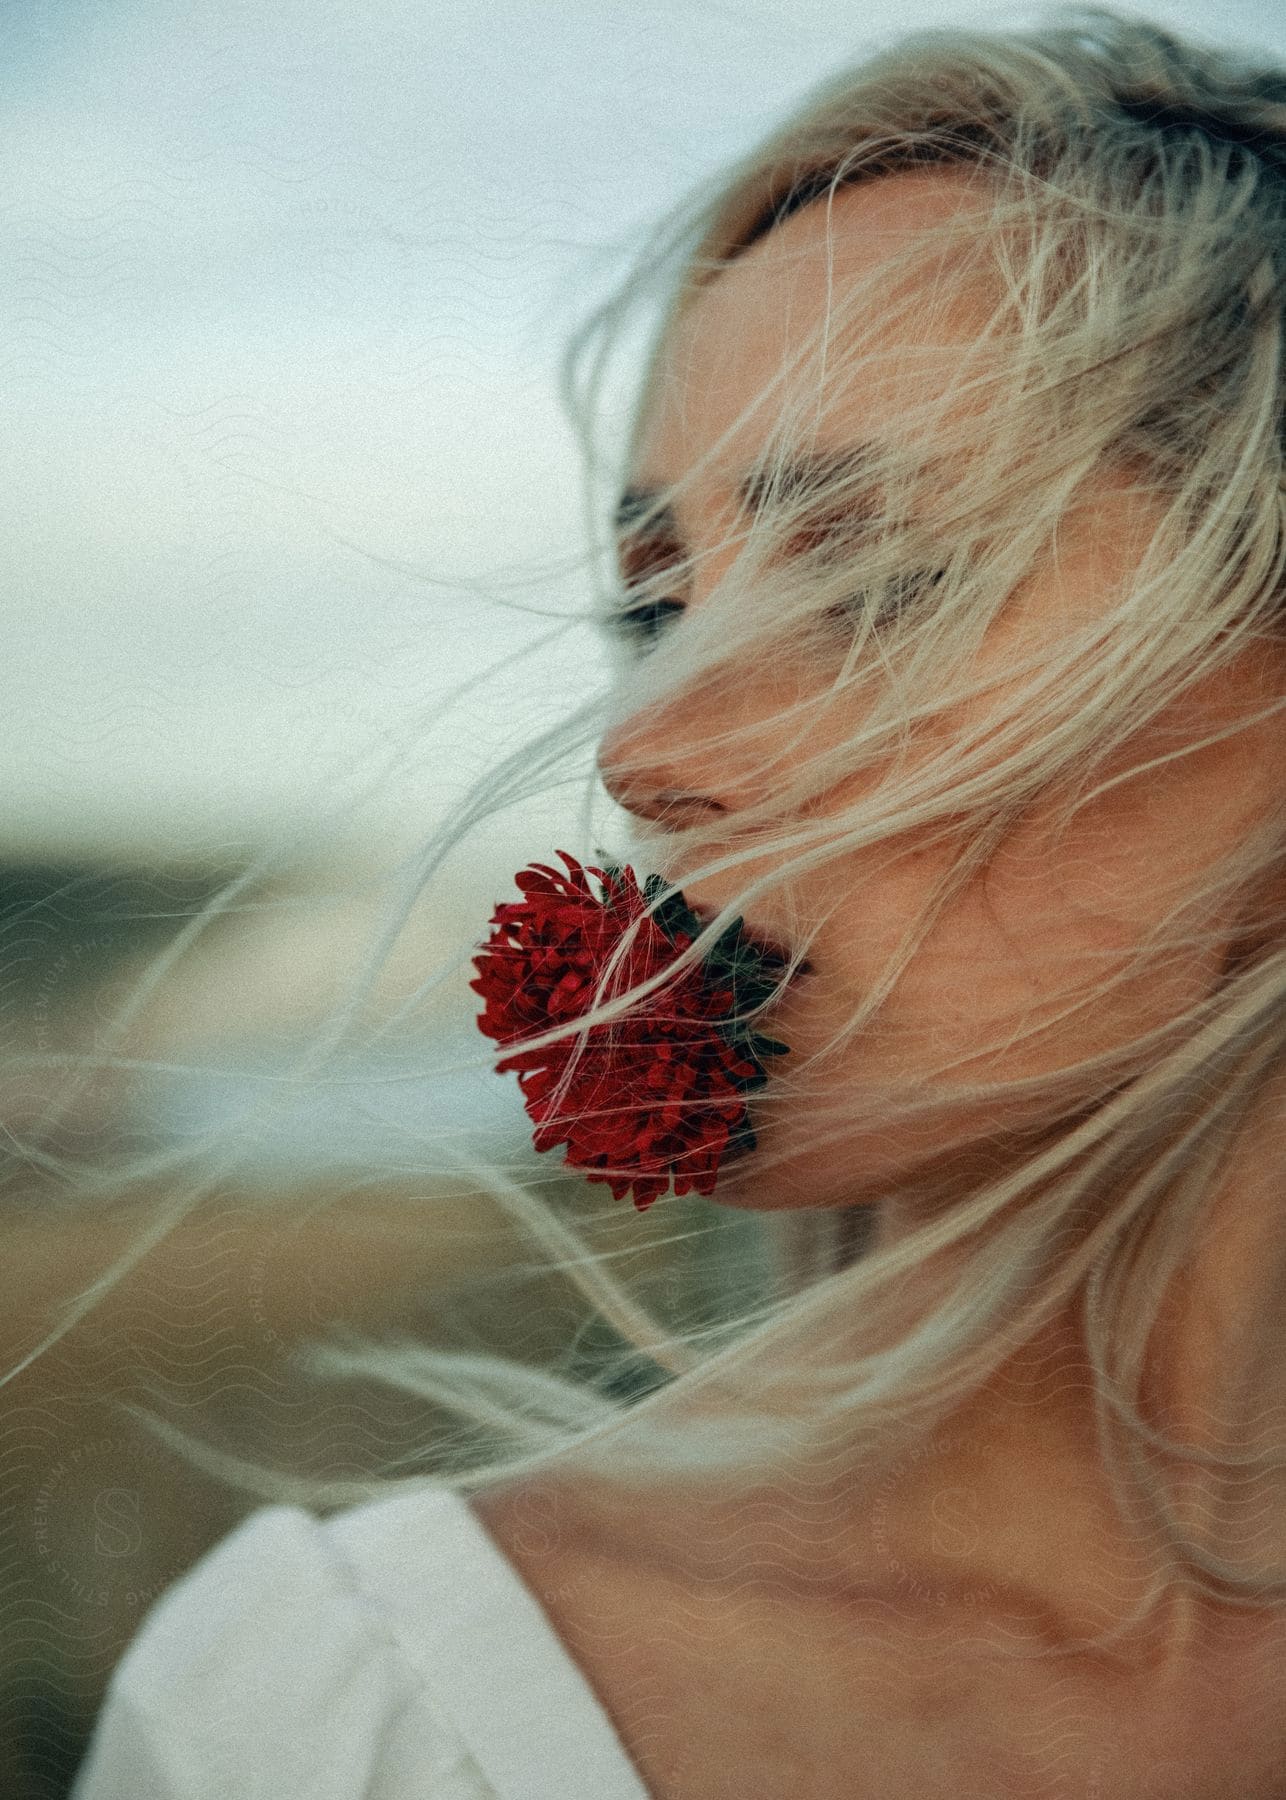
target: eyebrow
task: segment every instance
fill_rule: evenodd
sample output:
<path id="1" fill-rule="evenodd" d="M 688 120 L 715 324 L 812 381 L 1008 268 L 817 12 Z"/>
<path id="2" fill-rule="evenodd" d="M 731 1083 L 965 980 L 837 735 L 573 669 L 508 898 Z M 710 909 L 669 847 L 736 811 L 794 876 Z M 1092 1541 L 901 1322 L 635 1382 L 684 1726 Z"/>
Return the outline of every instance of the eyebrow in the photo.
<path id="1" fill-rule="evenodd" d="M 754 473 L 742 479 L 734 491 L 743 508 L 757 514 L 777 494 L 799 495 L 824 486 L 828 481 L 868 470 L 881 448 L 873 443 L 859 443 L 838 451 L 805 453 L 786 460 L 775 472 Z M 646 515 L 653 514 L 652 529 L 680 538 L 674 509 L 668 505 L 657 509 L 654 502 L 665 489 L 661 486 L 633 485 L 623 490 L 613 517 L 618 532 L 626 533 Z"/>

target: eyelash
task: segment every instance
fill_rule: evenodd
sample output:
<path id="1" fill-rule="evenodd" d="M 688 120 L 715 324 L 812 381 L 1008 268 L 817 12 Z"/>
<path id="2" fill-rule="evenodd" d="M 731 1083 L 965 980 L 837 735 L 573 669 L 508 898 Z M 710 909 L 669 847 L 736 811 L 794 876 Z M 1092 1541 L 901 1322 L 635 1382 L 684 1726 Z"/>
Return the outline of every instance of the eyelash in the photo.
<path id="1" fill-rule="evenodd" d="M 925 569 L 912 572 L 889 585 L 884 603 L 877 608 L 877 618 L 895 618 L 910 604 L 923 593 L 930 590 L 942 581 L 946 573 L 944 569 Z M 851 629 L 853 621 L 852 603 L 844 602 L 828 610 L 827 616 Z M 859 603 L 866 596 L 859 596 Z"/>
<path id="2" fill-rule="evenodd" d="M 664 622 L 671 617 L 685 611 L 684 602 L 672 599 L 662 598 L 637 605 L 619 608 L 610 616 L 609 625 L 611 630 L 630 641 L 634 647 L 651 648 L 659 636 Z"/>
<path id="3" fill-rule="evenodd" d="M 684 602 L 669 598 L 661 598 L 638 605 L 619 608 L 610 618 L 610 629 L 632 642 L 634 647 L 648 649 L 654 646 L 666 621 L 685 610 Z M 920 592 L 936 586 L 944 577 L 945 570 L 915 571 L 898 584 L 891 595 L 891 607 L 880 607 L 880 612 L 896 615 Z M 854 603 L 844 602 L 827 609 L 826 618 L 850 631 L 854 623 Z"/>

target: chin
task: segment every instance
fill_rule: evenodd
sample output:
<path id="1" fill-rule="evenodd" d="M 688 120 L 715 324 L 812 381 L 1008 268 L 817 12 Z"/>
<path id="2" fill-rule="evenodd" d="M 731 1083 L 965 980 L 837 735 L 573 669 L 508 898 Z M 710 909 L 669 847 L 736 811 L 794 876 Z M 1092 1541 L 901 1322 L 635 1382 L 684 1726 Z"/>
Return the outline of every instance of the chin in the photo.
<path id="1" fill-rule="evenodd" d="M 874 1193 L 854 1192 L 855 1181 L 836 1182 L 834 1167 L 825 1171 L 813 1170 L 784 1161 L 756 1170 L 756 1153 L 752 1152 L 748 1157 L 720 1173 L 711 1200 L 738 1210 L 782 1212 L 844 1208 L 875 1203 L 881 1197 Z"/>

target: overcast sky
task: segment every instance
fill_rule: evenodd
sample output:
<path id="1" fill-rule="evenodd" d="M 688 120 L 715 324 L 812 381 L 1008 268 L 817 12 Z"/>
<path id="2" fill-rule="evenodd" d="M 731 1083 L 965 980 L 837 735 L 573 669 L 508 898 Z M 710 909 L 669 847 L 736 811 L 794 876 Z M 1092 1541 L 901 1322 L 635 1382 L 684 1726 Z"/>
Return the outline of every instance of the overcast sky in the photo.
<path id="1" fill-rule="evenodd" d="M 499 681 L 446 723 L 417 722 L 426 705 L 504 647 L 449 588 L 450 576 L 576 549 L 579 505 L 573 446 L 553 389 L 558 350 L 613 247 L 771 126 L 818 77 L 910 25 L 946 19 L 1022 24 L 1031 8 L 870 0 L 543 0 L 211 0 L 197 8 L 160 0 L 8 0 L 0 33 L 0 314 L 5 394 L 0 536 L 8 596 L 0 688 L 5 853 L 96 845 L 188 850 L 246 839 L 298 817 L 392 733 L 416 733 L 416 764 L 384 804 L 426 817 L 516 724 L 541 718 L 602 669 L 584 635 L 570 676 L 564 649 L 518 697 Z M 1220 40 L 1286 51 L 1286 28 L 1275 0 L 1221 0 Z M 1209 11 L 1181 3 L 1134 9 L 1200 31 Z M 449 585 L 417 581 L 398 564 L 432 571 Z"/>

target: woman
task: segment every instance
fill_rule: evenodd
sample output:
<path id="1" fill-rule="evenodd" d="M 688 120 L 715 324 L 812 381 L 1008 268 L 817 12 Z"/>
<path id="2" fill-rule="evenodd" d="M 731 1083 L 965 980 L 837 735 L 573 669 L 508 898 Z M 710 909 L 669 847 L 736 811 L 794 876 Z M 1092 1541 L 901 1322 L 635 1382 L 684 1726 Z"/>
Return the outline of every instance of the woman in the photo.
<path id="1" fill-rule="evenodd" d="M 772 1033 L 790 1048 L 754 1107 L 757 1148 L 721 1171 L 715 1202 L 771 1215 L 783 1255 L 780 1289 L 758 1314 L 664 1330 L 605 1266 L 574 1270 L 616 1328 L 677 1379 L 629 1400 L 564 1381 L 421 1364 L 424 1391 L 509 1432 L 514 1448 L 320 1524 L 294 1506 L 260 1512 L 164 1600 L 123 1664 L 76 1796 L 125 1794 L 830 1796 L 1278 1795 L 1286 1791 L 1286 1418 L 1286 1105 L 1286 532 L 1283 528 L 1283 300 L 1286 295 L 1286 72 L 1248 67 L 1097 11 L 1029 33 L 928 32 L 835 79 L 639 259 L 674 279 L 625 460 L 619 521 L 621 678 L 598 750 L 602 782 L 636 822 L 635 859 L 660 872 L 708 922 L 696 955 L 736 916 L 788 950 L 793 978 L 772 1002 Z M 575 345 L 570 370 L 624 310 L 627 288 Z M 458 1591 L 425 1574 L 453 1548 L 470 1561 Z M 601 989 L 599 1019 L 629 1010 Z"/>

